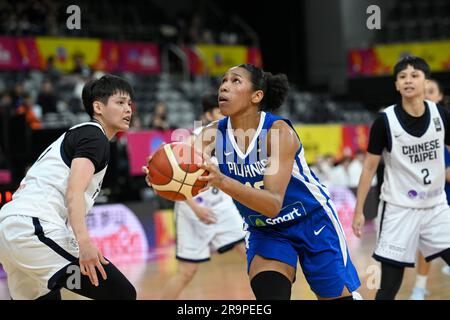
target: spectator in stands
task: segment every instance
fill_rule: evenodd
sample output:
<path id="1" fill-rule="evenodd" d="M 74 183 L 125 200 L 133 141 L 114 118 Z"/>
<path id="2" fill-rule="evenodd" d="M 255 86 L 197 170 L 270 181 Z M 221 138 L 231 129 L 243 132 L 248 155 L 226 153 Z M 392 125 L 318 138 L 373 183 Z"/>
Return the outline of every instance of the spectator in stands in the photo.
<path id="1" fill-rule="evenodd" d="M 44 71 L 45 75 L 53 82 L 58 81 L 61 75 L 60 71 L 55 67 L 55 57 L 52 55 L 47 58 L 47 60 L 46 67 Z"/>
<path id="2" fill-rule="evenodd" d="M 13 107 L 13 100 L 11 94 L 8 92 L 6 91 L 2 93 L 0 97 L 0 116 L 6 115 L 10 115 L 11 111 L 11 110 Z"/>
<path id="3" fill-rule="evenodd" d="M 19 107 L 22 103 L 24 92 L 24 90 L 23 83 L 19 81 L 15 83 L 14 87 L 11 92 L 12 101 L 13 105 L 13 108 L 15 108 Z"/>
<path id="4" fill-rule="evenodd" d="M 348 168 L 349 178 L 349 187 L 352 188 L 357 188 L 362 170 L 365 157 L 365 152 L 362 150 L 358 150 L 355 154 L 354 158 L 351 162 Z M 376 176 L 375 176 L 372 181 L 372 186 L 376 186 L 377 182 Z"/>
<path id="5" fill-rule="evenodd" d="M 350 185 L 350 178 L 349 167 L 351 162 L 351 158 L 347 156 L 344 156 L 340 163 L 333 168 L 331 172 L 331 177 L 329 181 L 329 186 L 342 186 L 349 187 Z"/>
<path id="6" fill-rule="evenodd" d="M 316 158 L 316 162 L 315 164 L 310 166 L 311 169 L 316 175 L 323 184 L 328 185 L 327 180 L 328 182 L 328 177 L 329 167 L 324 156 L 320 155 L 319 154 Z"/>
<path id="7" fill-rule="evenodd" d="M 169 126 L 166 120 L 167 118 L 167 110 L 166 105 L 162 102 L 158 102 L 155 106 L 151 117 L 149 127 L 150 129 L 165 130 L 169 129 Z"/>
<path id="8" fill-rule="evenodd" d="M 138 113 L 138 109 L 136 107 L 136 103 L 132 101 L 132 105 L 131 105 L 133 117 L 131 119 L 130 123 L 130 127 L 129 131 L 138 131 L 143 129 L 142 122 L 140 117 Z"/>
<path id="9" fill-rule="evenodd" d="M 313 171 L 319 176 L 320 181 L 326 186 L 329 186 L 330 184 L 331 177 L 333 168 L 334 168 L 334 160 L 335 162 L 334 156 L 330 154 L 327 154 L 322 157 L 318 157 L 316 165 L 317 171 Z"/>
<path id="10" fill-rule="evenodd" d="M 44 114 L 49 113 L 57 113 L 57 100 L 58 100 L 56 95 L 54 92 L 52 84 L 50 81 L 46 80 L 42 84 L 41 90 L 38 96 L 37 103 L 42 109 L 42 113 Z"/>
<path id="11" fill-rule="evenodd" d="M 42 127 L 41 121 L 36 113 L 39 113 L 37 109 L 35 107 L 33 103 L 32 97 L 27 93 L 23 93 L 23 100 L 21 105 L 17 108 L 16 113 L 16 114 L 21 115 L 25 115 L 27 123 L 32 130 L 39 129 Z"/>
<path id="12" fill-rule="evenodd" d="M 89 77 L 91 74 L 91 68 L 86 64 L 84 59 L 85 59 L 84 55 L 82 53 L 78 52 L 73 55 L 74 64 L 74 68 L 72 71 L 73 74 L 77 74 L 85 77 Z"/>

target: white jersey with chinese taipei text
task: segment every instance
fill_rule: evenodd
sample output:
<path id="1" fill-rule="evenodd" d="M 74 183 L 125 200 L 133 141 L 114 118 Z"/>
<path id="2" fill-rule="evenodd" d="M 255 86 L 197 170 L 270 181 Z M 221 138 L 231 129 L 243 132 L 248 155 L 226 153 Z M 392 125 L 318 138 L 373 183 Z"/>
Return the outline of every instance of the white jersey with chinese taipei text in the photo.
<path id="1" fill-rule="evenodd" d="M 60 225 L 66 225 L 68 217 L 68 211 L 65 201 L 65 195 L 68 185 L 68 181 L 70 173 L 70 162 L 64 151 L 63 144 L 66 133 L 63 134 L 46 149 L 28 171 L 24 179 L 22 180 L 18 189 L 13 195 L 12 201 L 6 204 L 1 210 L 1 218 L 12 215 L 22 215 L 34 217 Z M 107 169 L 107 165 L 102 170 L 93 175 L 85 193 L 85 199 L 86 213 L 91 209 L 100 190 L 103 179 Z M 86 122 L 73 127 L 68 131 L 83 126 L 90 125 L 99 127 L 104 132 L 102 128 L 99 124 L 92 122 Z"/>
<path id="2" fill-rule="evenodd" d="M 392 143 L 391 150 L 384 149 L 383 156 L 385 163 L 384 180 L 381 191 L 381 199 L 389 203 L 410 208 L 428 208 L 446 202 L 446 195 L 444 191 L 445 181 L 445 163 L 444 158 L 445 138 L 445 126 L 437 107 L 435 103 L 426 100 L 426 107 L 429 108 L 430 118 L 429 124 L 425 132 L 419 137 L 412 136 L 403 127 L 395 113 L 395 105 L 389 107 L 384 110 L 388 123 L 388 138 Z"/>

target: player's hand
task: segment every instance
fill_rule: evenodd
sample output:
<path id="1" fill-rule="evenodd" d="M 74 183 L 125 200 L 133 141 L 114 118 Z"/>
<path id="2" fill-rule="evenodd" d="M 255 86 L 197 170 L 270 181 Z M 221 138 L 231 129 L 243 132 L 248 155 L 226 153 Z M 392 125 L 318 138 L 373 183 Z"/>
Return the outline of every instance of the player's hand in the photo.
<path id="1" fill-rule="evenodd" d="M 219 189 L 221 189 L 222 184 L 224 181 L 225 177 L 226 176 L 221 173 L 219 168 L 208 159 L 206 159 L 206 161 L 199 167 L 209 172 L 210 173 L 206 176 L 201 176 L 197 179 L 200 181 L 205 181 L 209 184 L 204 188 L 199 191 L 202 192 L 210 188 L 211 187 L 215 187 Z"/>
<path id="2" fill-rule="evenodd" d="M 98 269 L 104 280 L 106 280 L 107 276 L 103 266 L 109 264 L 109 263 L 103 256 L 96 246 L 91 243 L 90 240 L 83 242 L 79 242 L 79 258 L 80 270 L 82 274 L 88 276 L 91 282 L 95 286 L 99 285 L 96 269 Z"/>
<path id="3" fill-rule="evenodd" d="M 149 175 L 149 171 L 147 166 L 142 166 L 142 170 L 145 174 L 146 176 L 145 175 L 145 180 L 146 182 L 149 187 L 152 187 L 151 182 L 150 184 L 148 173 Z M 152 157 L 153 156 L 149 156 L 147 159 L 147 163 L 149 163 L 151 161 Z"/>
<path id="4" fill-rule="evenodd" d="M 363 212 L 361 211 L 356 211 L 353 218 L 352 228 L 355 235 L 356 236 L 359 238 L 360 238 L 362 234 L 362 230 L 365 222 L 365 218 Z"/>
<path id="5" fill-rule="evenodd" d="M 201 206 L 197 206 L 197 208 L 195 208 L 194 212 L 200 221 L 207 225 L 216 223 L 218 221 L 217 220 L 211 209 Z"/>

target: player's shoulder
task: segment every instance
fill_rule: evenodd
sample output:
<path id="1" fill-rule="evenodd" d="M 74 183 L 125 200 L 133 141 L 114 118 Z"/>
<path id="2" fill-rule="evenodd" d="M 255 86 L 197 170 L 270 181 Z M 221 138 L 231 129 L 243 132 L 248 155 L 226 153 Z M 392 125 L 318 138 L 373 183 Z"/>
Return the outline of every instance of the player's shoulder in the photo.
<path id="1" fill-rule="evenodd" d="M 287 123 L 285 119 L 279 118 L 281 119 L 276 119 L 272 124 L 271 129 L 286 130 L 293 130 L 291 126 Z"/>
<path id="2" fill-rule="evenodd" d="M 288 148 L 292 148 L 293 150 L 297 150 L 300 144 L 300 140 L 297 134 L 293 128 L 290 124 L 286 122 L 286 120 L 281 118 L 274 121 L 271 126 L 269 131 L 270 139 L 268 140 L 272 141 L 273 136 L 272 135 L 275 130 L 277 131 L 278 135 L 279 143 L 284 145 Z"/>
<path id="3" fill-rule="evenodd" d="M 99 125 L 95 123 L 87 122 L 79 125 L 75 126 L 68 130 L 68 133 L 74 134 L 91 138 L 97 138 L 103 140 L 105 139 L 108 140 L 100 125 Z"/>

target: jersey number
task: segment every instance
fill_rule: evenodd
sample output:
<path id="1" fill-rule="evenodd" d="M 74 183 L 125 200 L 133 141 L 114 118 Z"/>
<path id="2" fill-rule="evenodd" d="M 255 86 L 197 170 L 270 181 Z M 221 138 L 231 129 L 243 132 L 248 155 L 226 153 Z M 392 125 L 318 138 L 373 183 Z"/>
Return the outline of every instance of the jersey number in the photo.
<path id="1" fill-rule="evenodd" d="M 246 182 L 245 185 L 248 186 L 249 186 L 256 189 L 264 189 L 262 188 L 264 185 L 264 181 L 257 181 L 259 182 L 255 182 L 253 185 L 249 182 Z"/>
<path id="2" fill-rule="evenodd" d="M 427 169 L 422 169 L 421 171 L 423 175 L 424 173 L 423 181 L 425 185 L 431 184 L 431 181 L 428 179 L 429 175 L 429 170 Z"/>

